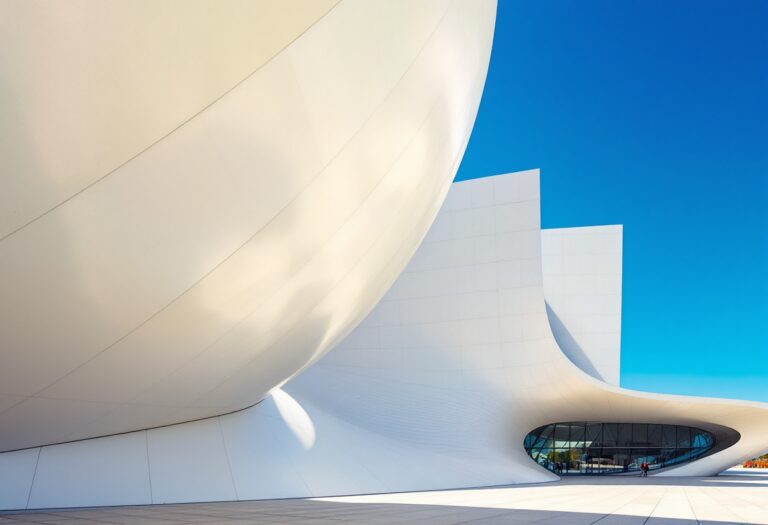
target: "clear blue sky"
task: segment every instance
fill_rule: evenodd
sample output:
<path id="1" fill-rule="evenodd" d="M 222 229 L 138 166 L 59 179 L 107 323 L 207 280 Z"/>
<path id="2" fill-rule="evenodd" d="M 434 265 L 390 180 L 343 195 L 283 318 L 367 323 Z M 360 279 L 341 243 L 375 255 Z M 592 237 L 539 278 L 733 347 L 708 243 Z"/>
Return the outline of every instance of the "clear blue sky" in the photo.
<path id="1" fill-rule="evenodd" d="M 457 180 L 534 168 L 542 169 L 542 226 L 546 227 L 624 224 L 624 261 L 622 341 L 622 386 L 641 390 L 730 397 L 768 401 L 768 111 L 768 0 L 641 0 L 500 0 L 490 69 L 478 118 Z"/>

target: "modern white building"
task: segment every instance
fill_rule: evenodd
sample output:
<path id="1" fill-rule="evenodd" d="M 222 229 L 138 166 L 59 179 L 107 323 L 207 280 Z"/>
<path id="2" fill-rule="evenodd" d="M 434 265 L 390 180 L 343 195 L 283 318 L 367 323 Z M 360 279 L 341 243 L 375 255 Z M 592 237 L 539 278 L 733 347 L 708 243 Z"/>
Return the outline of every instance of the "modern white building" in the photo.
<path id="1" fill-rule="evenodd" d="M 553 480 L 561 473 L 620 474 L 647 460 L 657 475 L 709 475 L 768 449 L 768 405 L 633 392 L 618 387 L 621 322 L 621 226 L 540 231 L 537 170 L 451 184 L 471 131 L 486 74 L 493 35 L 495 1 L 293 2 L 289 13 L 282 2 L 228 4 L 198 0 L 161 4 L 139 1 L 113 8 L 99 3 L 9 2 L 0 6 L 0 19 L 17 21 L 0 35 L 0 72 L 9 80 L 0 100 L 0 308 L 0 508 L 9 509 L 299 497 L 480 486 Z"/>

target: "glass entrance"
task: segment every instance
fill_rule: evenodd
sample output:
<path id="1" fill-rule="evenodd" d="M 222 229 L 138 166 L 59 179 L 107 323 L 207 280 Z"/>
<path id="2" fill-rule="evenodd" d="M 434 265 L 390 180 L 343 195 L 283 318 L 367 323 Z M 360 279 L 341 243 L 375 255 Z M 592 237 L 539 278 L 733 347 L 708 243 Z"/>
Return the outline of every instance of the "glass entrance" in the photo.
<path id="1" fill-rule="evenodd" d="M 526 451 L 537 463 L 558 474 L 608 474 L 639 471 L 642 463 L 647 462 L 651 471 L 697 459 L 708 453 L 716 443 L 712 434 L 704 430 L 686 426 L 662 424 L 629 423 L 568 422 L 551 424 L 536 429 L 526 436 L 524 444 Z"/>

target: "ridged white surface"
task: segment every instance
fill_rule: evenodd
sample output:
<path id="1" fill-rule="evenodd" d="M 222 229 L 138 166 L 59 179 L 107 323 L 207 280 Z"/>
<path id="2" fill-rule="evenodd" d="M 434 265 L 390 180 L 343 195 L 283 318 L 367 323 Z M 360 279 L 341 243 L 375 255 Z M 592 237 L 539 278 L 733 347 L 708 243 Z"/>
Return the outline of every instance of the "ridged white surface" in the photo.
<path id="1" fill-rule="evenodd" d="M 0 454 L 0 486 L 14 489 L 2 495 L 4 508 L 44 507 L 322 496 L 452 488 L 547 481 L 556 477 L 533 462 L 523 449 L 523 437 L 536 427 L 553 422 L 577 420 L 645 422 L 683 424 L 711 430 L 719 440 L 733 438 L 732 428 L 742 434 L 737 444 L 694 462 L 673 468 L 655 475 L 711 475 L 768 449 L 768 405 L 757 403 L 632 392 L 598 380 L 576 367 L 561 351 L 549 327 L 542 274 L 538 171 L 529 171 L 454 184 L 430 232 L 402 275 L 370 315 L 329 354 L 252 409 L 207 420 L 64 445 Z M 606 279 L 586 280 L 572 311 L 582 312 L 591 298 L 621 291 L 614 258 L 603 258 L 621 244 L 616 227 L 553 232 L 572 243 L 572 250 L 606 261 Z M 616 319 L 597 317 L 591 321 L 610 330 Z M 586 355 L 599 355 L 603 350 L 583 345 Z"/>
<path id="2" fill-rule="evenodd" d="M 94 101 L 95 109 L 69 130 L 44 127 L 71 117 L 52 81 L 46 93 L 3 95 L 1 107 L 19 110 L 41 145 L 0 157 L 0 171 L 11 192 L 0 192 L 19 206 L 0 222 L 0 300 L 0 451 L 148 428 L 221 414 L 251 405 L 319 357 L 369 311 L 406 264 L 430 224 L 451 182 L 471 131 L 487 71 L 495 16 L 495 2 L 343 0 L 339 3 L 263 3 L 265 17 L 247 29 L 259 6 L 200 1 L 163 4 L 136 2 L 102 14 L 103 5 L 11 2 L 2 7 L 10 19 L 23 20 L 32 36 L 50 26 L 61 27 L 65 48 L 88 50 L 103 40 L 111 58 L 108 66 L 74 54 L 73 83 L 104 74 L 106 83 L 88 83 L 74 107 Z M 35 41 L 19 34 L 21 56 L 0 54 L 0 73 L 47 67 L 35 53 Z M 118 80 L 143 71 L 148 79 L 130 78 L 146 92 L 102 92 Z M 194 52 L 221 33 L 221 44 L 197 61 Z M 29 182 L 38 161 L 45 161 L 43 189 Z M 144 61 L 140 54 L 184 41 L 188 47 L 161 51 Z M 146 33 L 146 48 L 125 48 L 125 41 Z M 220 74 L 210 86 L 198 87 L 195 78 Z M 131 31 L 131 24 L 155 14 L 152 24 Z M 38 88 L 44 79 L 21 75 L 13 86 L 34 79 Z M 165 34 L 162 20 L 177 19 L 179 24 Z M 60 148 L 88 153 L 72 160 Z M 55 112 L 47 121 L 41 107 Z"/>

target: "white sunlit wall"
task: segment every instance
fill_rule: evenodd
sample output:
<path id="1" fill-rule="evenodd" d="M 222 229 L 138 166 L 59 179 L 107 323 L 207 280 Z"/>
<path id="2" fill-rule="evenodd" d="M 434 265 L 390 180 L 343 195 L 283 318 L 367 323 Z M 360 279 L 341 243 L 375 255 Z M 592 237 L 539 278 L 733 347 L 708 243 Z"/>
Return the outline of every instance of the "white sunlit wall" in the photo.
<path id="1" fill-rule="evenodd" d="M 622 272 L 622 226 L 604 226 L 541 230 L 543 283 L 547 313 L 553 334 L 561 350 L 580 368 L 594 377 L 617 387 L 620 380 Z"/>

